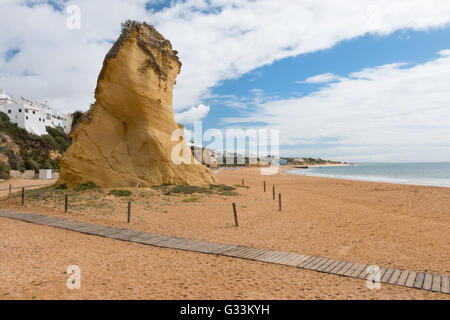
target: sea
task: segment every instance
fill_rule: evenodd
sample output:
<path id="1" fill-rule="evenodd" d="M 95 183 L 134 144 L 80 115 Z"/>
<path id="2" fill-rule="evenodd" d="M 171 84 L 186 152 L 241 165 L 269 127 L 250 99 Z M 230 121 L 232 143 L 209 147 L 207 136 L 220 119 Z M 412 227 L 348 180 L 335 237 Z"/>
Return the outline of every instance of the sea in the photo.
<path id="1" fill-rule="evenodd" d="M 357 180 L 403 184 L 429 186 L 450 187 L 450 162 L 441 162 L 437 163 L 363 163 L 344 166 L 334 166 L 312 167 L 305 169 L 301 169 L 287 170 L 286 173 L 301 175 L 323 177 Z"/>

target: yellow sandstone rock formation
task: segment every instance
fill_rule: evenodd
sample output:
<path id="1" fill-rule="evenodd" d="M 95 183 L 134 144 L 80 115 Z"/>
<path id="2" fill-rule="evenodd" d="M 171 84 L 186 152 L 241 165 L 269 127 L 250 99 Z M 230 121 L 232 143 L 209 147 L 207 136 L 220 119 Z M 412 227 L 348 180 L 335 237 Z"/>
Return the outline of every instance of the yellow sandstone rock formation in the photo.
<path id="1" fill-rule="evenodd" d="M 96 102 L 84 116 L 71 135 L 73 142 L 60 161 L 60 178 L 57 183 L 72 187 L 91 181 L 102 187 L 151 186 L 165 184 L 206 185 L 216 181 L 213 175 L 193 158 L 190 152 L 191 164 L 175 164 L 171 157 L 173 147 L 181 142 L 170 139 L 174 130 L 181 128 L 174 120 L 172 101 L 172 91 L 176 78 L 180 71 L 181 64 L 169 41 L 151 26 L 145 23 L 130 22 L 124 27 L 121 35 L 105 58 L 102 69 L 99 75 L 95 94 Z"/>

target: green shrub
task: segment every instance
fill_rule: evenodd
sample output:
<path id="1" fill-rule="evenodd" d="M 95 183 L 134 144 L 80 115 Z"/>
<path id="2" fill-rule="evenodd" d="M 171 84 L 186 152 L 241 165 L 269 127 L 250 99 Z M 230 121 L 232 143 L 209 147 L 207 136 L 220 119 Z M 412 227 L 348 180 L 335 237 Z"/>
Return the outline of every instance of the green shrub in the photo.
<path id="1" fill-rule="evenodd" d="M 164 194 L 168 195 L 171 194 L 184 194 L 203 193 L 210 193 L 212 192 L 208 188 L 197 186 L 181 185 L 177 185 L 165 191 Z"/>
<path id="2" fill-rule="evenodd" d="M 46 148 L 50 150 L 55 149 L 57 144 L 55 140 L 51 135 L 47 134 L 41 136 L 41 140 L 43 144 Z"/>
<path id="3" fill-rule="evenodd" d="M 93 182 L 89 181 L 89 182 L 81 184 L 81 185 L 74 189 L 74 190 L 78 191 L 94 189 L 98 188 L 98 186 Z"/>
<path id="4" fill-rule="evenodd" d="M 72 115 L 72 120 L 71 131 L 70 131 L 71 133 L 80 121 L 82 117 L 83 113 L 82 111 L 75 111 Z"/>
<path id="5" fill-rule="evenodd" d="M 5 180 L 10 178 L 10 167 L 6 164 L 2 162 L 0 162 L 0 179 L 5 179 Z"/>
<path id="6" fill-rule="evenodd" d="M 228 186 L 224 184 L 210 184 L 210 186 L 209 186 L 211 190 L 219 191 L 231 191 L 236 189 L 234 187 Z"/>
<path id="7" fill-rule="evenodd" d="M 31 159 L 27 159 L 26 161 L 25 159 L 25 166 L 26 170 L 34 170 L 35 172 L 39 172 L 39 166 L 37 162 L 35 160 Z"/>
<path id="8" fill-rule="evenodd" d="M 188 197 L 182 200 L 184 202 L 195 202 L 199 200 L 199 198 L 197 197 Z"/>
<path id="9" fill-rule="evenodd" d="M 109 192 L 108 195 L 112 195 L 120 197 L 127 197 L 131 195 L 132 193 L 131 191 L 127 190 L 120 190 L 114 189 Z"/>

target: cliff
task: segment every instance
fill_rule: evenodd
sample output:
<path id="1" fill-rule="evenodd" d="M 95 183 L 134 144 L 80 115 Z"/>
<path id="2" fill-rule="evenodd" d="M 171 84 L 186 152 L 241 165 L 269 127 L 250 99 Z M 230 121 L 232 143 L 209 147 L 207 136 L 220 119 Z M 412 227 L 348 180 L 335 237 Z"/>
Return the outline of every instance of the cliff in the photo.
<path id="1" fill-rule="evenodd" d="M 31 170 L 48 169 L 59 170 L 59 158 L 69 146 L 71 142 L 68 136 L 61 130 L 54 128 L 47 127 L 48 134 L 40 136 L 29 133 L 24 129 L 17 126 L 17 124 L 11 123 L 7 114 L 0 112 L 0 179 L 8 179 L 10 170 Z"/>
<path id="2" fill-rule="evenodd" d="M 172 149 L 180 141 L 171 141 L 172 132 L 181 127 L 175 122 L 172 104 L 172 91 L 176 78 L 180 71 L 181 64 L 169 41 L 151 26 L 145 23 L 133 22 L 126 23 L 119 38 L 105 57 L 102 70 L 99 75 L 95 94 L 96 102 L 87 113 L 83 115 L 71 134 L 73 143 L 63 156 L 60 163 L 60 178 L 57 184 L 65 184 L 69 187 L 91 182 L 103 187 L 134 186 L 149 186 L 169 184 L 204 185 L 215 182 L 215 178 L 206 168 L 191 157 L 192 164 L 175 164 L 171 158 Z"/>

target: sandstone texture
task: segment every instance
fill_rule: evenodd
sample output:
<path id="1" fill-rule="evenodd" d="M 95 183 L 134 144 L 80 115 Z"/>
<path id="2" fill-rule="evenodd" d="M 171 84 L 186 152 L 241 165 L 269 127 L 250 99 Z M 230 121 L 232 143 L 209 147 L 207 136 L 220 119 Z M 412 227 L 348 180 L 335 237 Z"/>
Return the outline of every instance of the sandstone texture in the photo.
<path id="1" fill-rule="evenodd" d="M 88 112 L 84 114 L 81 120 L 70 136 L 74 143 L 65 153 L 60 162 L 60 178 L 57 183 L 71 187 L 90 182 L 102 187 L 151 186 L 165 184 L 205 185 L 216 182 L 215 177 L 202 165 L 195 160 L 189 151 L 190 163 L 175 164 L 171 157 L 173 147 L 181 143 L 185 146 L 184 137 L 180 137 L 178 141 L 172 141 L 172 132 L 183 127 L 175 122 L 172 103 L 172 91 L 176 78 L 180 71 L 181 64 L 169 41 L 151 26 L 145 23 L 132 22 L 125 24 L 121 35 L 105 58 L 102 69 L 99 75 L 95 95 L 96 101 Z"/>

